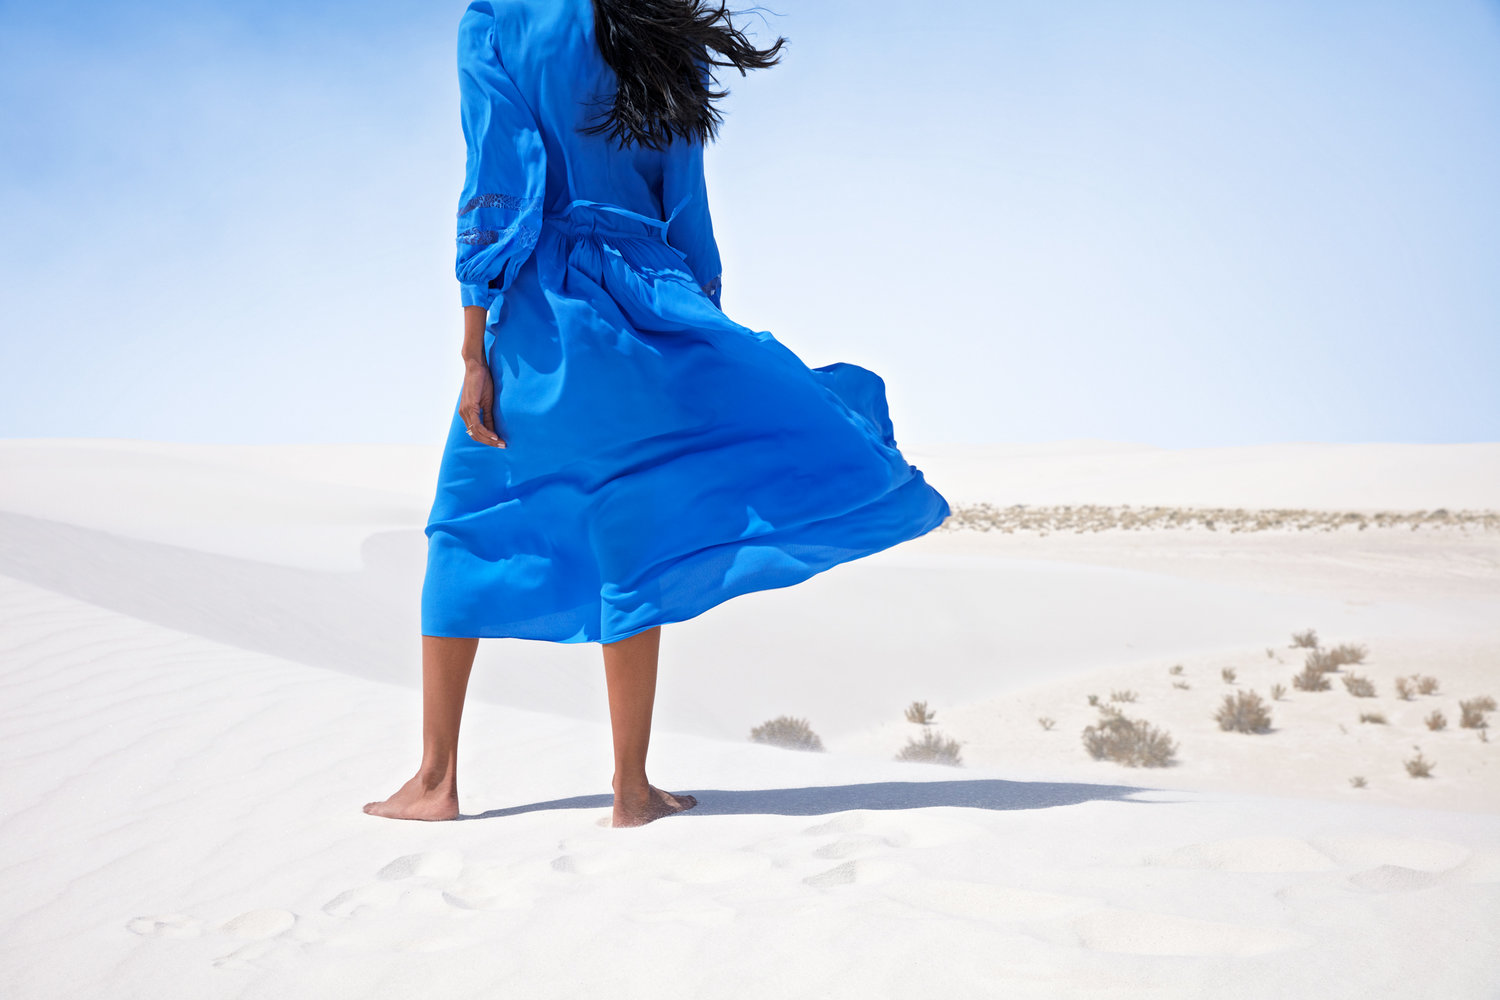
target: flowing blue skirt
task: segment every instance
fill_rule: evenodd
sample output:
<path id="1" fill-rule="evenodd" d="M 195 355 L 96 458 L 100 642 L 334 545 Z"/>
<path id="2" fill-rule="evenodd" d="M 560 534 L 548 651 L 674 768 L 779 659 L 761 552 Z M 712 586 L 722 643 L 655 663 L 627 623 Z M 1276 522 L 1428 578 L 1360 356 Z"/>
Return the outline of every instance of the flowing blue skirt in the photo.
<path id="1" fill-rule="evenodd" d="M 507 449 L 471 441 L 455 405 L 426 532 L 429 548 L 420 609 L 425 635 L 607 642 L 697 615 L 739 594 L 794 585 L 820 572 L 927 533 L 949 516 L 949 504 L 897 450 L 881 377 L 855 364 L 837 363 L 811 369 L 770 334 L 733 323 L 697 286 L 681 255 L 647 227 L 599 211 L 544 219 L 536 246 L 491 314 L 485 341 L 495 385 L 495 423 Z"/>

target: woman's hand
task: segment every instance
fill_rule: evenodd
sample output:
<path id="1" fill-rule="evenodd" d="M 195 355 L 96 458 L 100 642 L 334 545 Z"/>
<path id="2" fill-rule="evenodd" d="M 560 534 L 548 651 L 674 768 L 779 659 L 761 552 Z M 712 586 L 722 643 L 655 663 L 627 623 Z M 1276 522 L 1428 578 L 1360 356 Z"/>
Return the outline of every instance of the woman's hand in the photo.
<path id="1" fill-rule="evenodd" d="M 503 448 L 508 445 L 496 432 L 493 407 L 494 391 L 492 372 L 486 363 L 473 359 L 467 359 L 465 363 L 465 374 L 459 408 L 459 414 L 466 426 L 470 437 L 478 443 Z"/>
<path id="2" fill-rule="evenodd" d="M 506 443 L 496 432 L 493 409 L 494 391 L 492 372 L 488 364 L 485 343 L 487 310 L 479 305 L 464 306 L 464 340 L 460 355 L 466 368 L 459 408 L 459 413 L 471 438 L 479 443 L 502 448 L 508 447 Z"/>

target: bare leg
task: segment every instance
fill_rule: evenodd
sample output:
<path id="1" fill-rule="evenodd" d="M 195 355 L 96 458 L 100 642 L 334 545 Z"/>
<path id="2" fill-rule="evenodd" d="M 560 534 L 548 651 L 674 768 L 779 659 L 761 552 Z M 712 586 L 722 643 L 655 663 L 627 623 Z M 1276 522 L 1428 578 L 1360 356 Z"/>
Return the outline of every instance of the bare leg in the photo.
<path id="1" fill-rule="evenodd" d="M 613 736 L 615 770 L 612 780 L 614 795 L 612 825 L 616 827 L 638 826 L 696 805 L 696 797 L 689 795 L 673 795 L 649 784 L 645 770 L 656 684 L 661 629 L 659 625 L 613 643 L 602 644 Z"/>
<path id="2" fill-rule="evenodd" d="M 459 815 L 456 775 L 457 745 L 466 690 L 478 644 L 478 638 L 437 637 L 423 635 L 422 640 L 423 678 L 423 754 L 419 771 L 386 801 L 366 803 L 365 813 L 392 818 L 426 820 L 451 820 Z"/>

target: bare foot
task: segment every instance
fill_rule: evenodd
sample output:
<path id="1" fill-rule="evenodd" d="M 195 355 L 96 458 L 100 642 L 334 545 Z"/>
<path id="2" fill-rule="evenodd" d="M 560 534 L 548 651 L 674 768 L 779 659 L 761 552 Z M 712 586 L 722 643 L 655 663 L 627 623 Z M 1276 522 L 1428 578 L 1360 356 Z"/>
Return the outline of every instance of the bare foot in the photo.
<path id="1" fill-rule="evenodd" d="M 675 795 L 648 784 L 646 793 L 634 792 L 626 793 L 616 792 L 614 800 L 612 827 L 631 827 L 643 825 L 659 818 L 689 809 L 698 803 L 693 795 Z"/>
<path id="2" fill-rule="evenodd" d="M 366 803 L 362 810 L 368 814 L 390 818 L 434 821 L 455 819 L 459 814 L 458 800 L 455 786 L 447 782 L 430 783 L 419 774 L 408 781 L 394 794 L 384 801 Z"/>

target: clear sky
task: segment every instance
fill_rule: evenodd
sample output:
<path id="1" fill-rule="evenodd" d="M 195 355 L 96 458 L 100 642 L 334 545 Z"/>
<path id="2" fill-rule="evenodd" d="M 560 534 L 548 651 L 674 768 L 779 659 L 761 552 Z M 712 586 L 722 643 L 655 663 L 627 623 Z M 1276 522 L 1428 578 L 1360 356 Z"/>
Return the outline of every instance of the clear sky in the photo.
<path id="1" fill-rule="evenodd" d="M 742 324 L 773 333 L 810 365 L 857 362 L 886 379 L 899 444 L 1110 439 L 1175 447 L 1289 441 L 1500 441 L 1500 3 L 1495 0 L 1133 0 L 781 1 L 745 24 L 790 38 L 782 66 L 743 79 L 731 73 L 723 137 L 707 154 L 710 194 L 725 264 L 724 309 Z M 102 436 L 221 442 L 441 441 L 458 391 L 461 309 L 452 270 L 455 205 L 464 167 L 453 50 L 463 5 L 376 1 L 0 3 L 0 437 Z"/>

